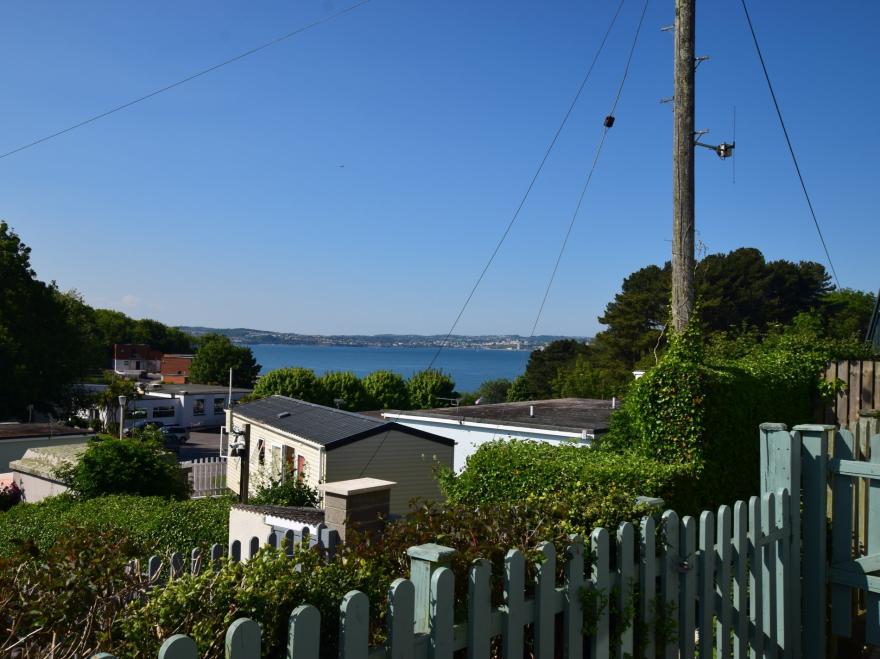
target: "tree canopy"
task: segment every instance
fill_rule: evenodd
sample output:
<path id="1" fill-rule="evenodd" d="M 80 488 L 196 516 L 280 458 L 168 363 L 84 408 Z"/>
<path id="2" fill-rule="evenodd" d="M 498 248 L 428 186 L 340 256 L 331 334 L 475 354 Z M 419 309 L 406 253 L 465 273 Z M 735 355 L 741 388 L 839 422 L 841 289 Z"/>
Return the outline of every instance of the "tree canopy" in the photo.
<path id="1" fill-rule="evenodd" d="M 190 368 L 190 380 L 195 383 L 218 385 L 224 385 L 228 383 L 229 377 L 229 369 L 232 369 L 233 385 L 237 387 L 252 387 L 261 367 L 255 360 L 251 348 L 244 346 L 235 346 L 228 337 L 219 334 L 211 333 L 200 337 L 198 348 Z"/>

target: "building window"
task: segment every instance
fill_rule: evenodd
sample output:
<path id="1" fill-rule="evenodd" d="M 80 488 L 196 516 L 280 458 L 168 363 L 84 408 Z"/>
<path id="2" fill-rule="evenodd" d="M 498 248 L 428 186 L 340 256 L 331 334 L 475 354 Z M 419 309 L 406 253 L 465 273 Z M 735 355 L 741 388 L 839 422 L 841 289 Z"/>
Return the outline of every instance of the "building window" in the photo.
<path id="1" fill-rule="evenodd" d="M 193 406 L 193 416 L 201 416 L 205 415 L 205 403 L 204 399 L 195 399 Z"/>
<path id="2" fill-rule="evenodd" d="M 152 411 L 152 416 L 154 419 L 159 418 L 169 418 L 175 416 L 175 408 L 172 406 L 166 406 L 162 407 L 154 407 Z"/>
<path id="3" fill-rule="evenodd" d="M 265 463 L 265 439 L 259 438 L 257 442 L 258 461 L 261 466 Z"/>
<path id="4" fill-rule="evenodd" d="M 147 419 L 147 410 L 143 409 L 132 409 L 127 414 L 128 418 L 132 420 L 139 419 Z"/>
<path id="5" fill-rule="evenodd" d="M 284 444 L 283 449 L 283 455 L 282 460 L 283 462 L 281 471 L 282 479 L 285 480 L 288 475 L 292 475 L 294 471 L 295 451 L 293 447 Z"/>
<path id="6" fill-rule="evenodd" d="M 306 466 L 306 462 L 304 456 L 300 455 L 297 459 L 297 477 L 300 481 L 304 478 Z"/>
<path id="7" fill-rule="evenodd" d="M 222 415 L 224 412 L 225 402 L 225 398 L 219 397 L 221 398 L 214 398 L 213 407 L 213 415 Z"/>

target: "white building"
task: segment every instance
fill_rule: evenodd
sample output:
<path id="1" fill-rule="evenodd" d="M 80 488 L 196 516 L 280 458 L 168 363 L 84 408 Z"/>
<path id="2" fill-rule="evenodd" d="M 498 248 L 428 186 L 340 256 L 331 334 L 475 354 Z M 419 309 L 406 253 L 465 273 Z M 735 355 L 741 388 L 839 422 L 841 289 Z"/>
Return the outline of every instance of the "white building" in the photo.
<path id="1" fill-rule="evenodd" d="M 483 443 L 498 439 L 520 439 L 556 443 L 575 443 L 588 446 L 596 436 L 607 431 L 612 409 L 612 401 L 588 399 L 569 398 L 521 402 L 478 405 L 410 411 L 385 410 L 381 417 L 424 432 L 436 434 L 455 441 L 454 468 L 457 473 L 465 467 L 466 461 Z"/>
<path id="2" fill-rule="evenodd" d="M 311 485 L 362 478 L 373 478 L 394 482 L 389 507 L 392 513 L 402 514 L 408 511 L 410 499 L 419 498 L 436 501 L 442 496 L 434 473 L 438 466 L 452 467 L 454 442 L 445 437 L 396 423 L 276 395 L 236 406 L 231 409 L 229 426 L 240 433 L 250 424 L 249 492 L 254 493 L 259 484 L 294 473 Z M 241 458 L 231 456 L 227 462 L 227 486 L 235 492 L 239 491 Z"/>
<path id="3" fill-rule="evenodd" d="M 143 397 L 128 402 L 126 413 L 126 428 L 138 421 L 156 421 L 166 425 L 178 425 L 190 428 L 218 428 L 225 423 L 225 410 L 228 406 L 229 388 L 222 386 L 195 384 L 165 384 L 156 383 L 145 386 Z M 234 403 L 250 393 L 251 389 L 233 388 L 231 398 Z"/>

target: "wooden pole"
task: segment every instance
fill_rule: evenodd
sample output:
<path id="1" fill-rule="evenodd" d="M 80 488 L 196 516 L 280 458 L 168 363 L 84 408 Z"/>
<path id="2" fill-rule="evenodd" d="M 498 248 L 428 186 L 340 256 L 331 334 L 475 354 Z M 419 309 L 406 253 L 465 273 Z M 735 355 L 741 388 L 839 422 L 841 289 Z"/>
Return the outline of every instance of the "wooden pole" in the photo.
<path id="1" fill-rule="evenodd" d="M 694 302 L 694 150 L 695 130 L 694 125 L 695 103 L 695 0 L 676 0 L 674 73 L 675 77 L 674 102 L 673 187 L 672 285 L 672 316 L 673 328 L 680 332 L 686 327 L 692 313 Z"/>
<path id="2" fill-rule="evenodd" d="M 249 463 L 250 455 L 250 432 L 251 426 L 249 423 L 244 425 L 244 447 L 243 452 L 240 457 L 240 470 L 239 499 L 240 503 L 247 504 L 249 496 L 249 473 L 250 467 Z"/>

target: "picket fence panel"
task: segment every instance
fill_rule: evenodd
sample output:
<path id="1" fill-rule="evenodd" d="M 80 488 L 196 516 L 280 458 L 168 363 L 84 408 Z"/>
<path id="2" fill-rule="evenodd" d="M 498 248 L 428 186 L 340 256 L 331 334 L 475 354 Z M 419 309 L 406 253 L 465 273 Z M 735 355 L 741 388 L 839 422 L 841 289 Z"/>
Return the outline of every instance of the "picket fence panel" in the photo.
<path id="1" fill-rule="evenodd" d="M 180 467 L 188 473 L 188 480 L 192 488 L 192 498 L 199 498 L 224 495 L 227 491 L 227 462 L 226 458 L 214 456 L 215 457 L 198 458 L 180 463 Z"/>
<path id="2" fill-rule="evenodd" d="M 234 562 L 240 562 L 242 558 L 242 542 L 237 540 L 226 547 L 217 543 L 213 544 L 207 554 L 207 564 L 201 548 L 193 548 L 184 561 L 184 555 L 179 552 L 173 552 L 164 558 L 155 554 L 147 559 L 145 570 L 142 570 L 140 561 L 136 559 L 129 562 L 127 569 L 136 574 L 141 574 L 153 584 L 161 584 L 178 579 L 186 572 L 193 575 L 199 575 L 204 569 L 219 570 L 221 558 L 227 557 Z M 293 556 L 296 548 L 303 544 L 311 548 L 317 547 L 326 551 L 328 559 L 332 560 L 340 543 L 339 533 L 323 524 L 318 524 L 316 533 L 310 534 L 308 526 L 298 530 L 290 530 L 281 536 L 272 532 L 262 541 L 257 537 L 250 538 L 247 542 L 248 551 L 245 558 L 253 558 L 263 545 L 284 550 L 289 557 Z"/>
<path id="3" fill-rule="evenodd" d="M 561 653 L 565 659 L 602 658 L 654 655 L 657 648 L 667 657 L 794 657 L 785 586 L 791 581 L 791 555 L 801 552 L 799 545 L 792 546 L 792 518 L 799 512 L 786 489 L 701 514 L 699 521 L 667 510 L 658 521 L 652 516 L 642 519 L 638 529 L 630 523 L 621 524 L 614 534 L 603 528 L 592 531 L 587 545 L 581 536 L 572 535 L 560 556 L 552 542 L 538 545 L 530 594 L 527 598 L 525 554 L 513 548 L 504 556 L 502 605 L 492 606 L 492 567 L 486 559 L 476 559 L 469 568 L 466 613 L 455 618 L 453 572 L 446 566 L 450 549 L 431 544 L 410 549 L 412 564 L 410 579 L 395 579 L 387 594 L 388 642 L 381 647 L 369 647 L 369 601 L 364 593 L 352 590 L 340 602 L 339 659 L 452 659 L 454 653 L 465 649 L 469 659 L 489 659 L 492 641 L 499 638 L 504 659 L 522 659 L 527 638 L 531 638 L 534 659 L 552 659 Z M 290 612 L 286 657 L 301 659 L 319 659 L 321 618 L 319 610 L 305 603 Z M 260 656 L 261 640 L 259 622 L 241 618 L 228 627 L 225 646 L 227 659 L 255 659 Z M 197 659 L 199 650 L 189 637 L 177 635 L 166 640 L 159 651 L 158 659 Z M 291 546 L 294 535 L 279 538 L 272 536 L 262 546 Z M 640 627 L 634 630 L 633 619 L 621 625 L 622 612 L 632 612 Z M 241 543 L 231 543 L 229 555 L 241 557 Z M 563 561 L 563 582 L 557 583 L 557 561 Z M 215 544 L 210 555 L 214 564 L 222 548 Z M 190 557 L 190 567 L 202 564 L 194 552 Z"/>

